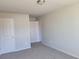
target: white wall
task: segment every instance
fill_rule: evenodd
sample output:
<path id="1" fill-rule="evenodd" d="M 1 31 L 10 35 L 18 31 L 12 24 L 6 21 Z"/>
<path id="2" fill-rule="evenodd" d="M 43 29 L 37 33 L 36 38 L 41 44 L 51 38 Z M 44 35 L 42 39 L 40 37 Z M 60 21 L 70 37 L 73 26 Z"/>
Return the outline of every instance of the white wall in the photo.
<path id="1" fill-rule="evenodd" d="M 42 30 L 42 37 L 43 41 L 42 41 L 44 44 L 53 48 L 55 48 L 68 54 L 79 58 L 79 4 L 75 4 L 77 5 L 74 5 L 62 8 L 63 9 L 59 9 L 55 11 L 44 16 L 40 17 L 40 22 Z"/>
<path id="2" fill-rule="evenodd" d="M 15 38 L 14 36 L 15 40 L 16 50 L 14 51 L 16 51 L 29 48 L 31 47 L 30 44 L 30 29 L 29 16 L 28 14 L 24 14 L 10 13 L 0 13 L 0 18 L 9 18 L 14 19 L 14 23 L 15 31 Z"/>

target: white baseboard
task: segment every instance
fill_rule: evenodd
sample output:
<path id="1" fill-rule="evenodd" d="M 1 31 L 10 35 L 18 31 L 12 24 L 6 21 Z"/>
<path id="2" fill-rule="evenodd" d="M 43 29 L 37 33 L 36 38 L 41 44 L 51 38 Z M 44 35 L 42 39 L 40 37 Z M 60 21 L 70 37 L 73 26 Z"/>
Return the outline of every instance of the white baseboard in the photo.
<path id="1" fill-rule="evenodd" d="M 17 49 L 11 52 L 4 52 L 0 53 L 0 55 L 2 55 L 10 53 L 18 52 L 24 50 L 32 48 L 30 47 L 26 48 L 20 49 Z"/>
<path id="2" fill-rule="evenodd" d="M 42 41 L 40 41 L 33 41 L 30 43 L 38 43 Z"/>
<path id="3" fill-rule="evenodd" d="M 49 47 L 57 50 L 66 54 L 79 59 L 79 56 L 73 54 L 66 51 L 62 49 L 60 49 L 56 47 L 49 46 L 49 45 L 43 42 L 43 44 Z"/>

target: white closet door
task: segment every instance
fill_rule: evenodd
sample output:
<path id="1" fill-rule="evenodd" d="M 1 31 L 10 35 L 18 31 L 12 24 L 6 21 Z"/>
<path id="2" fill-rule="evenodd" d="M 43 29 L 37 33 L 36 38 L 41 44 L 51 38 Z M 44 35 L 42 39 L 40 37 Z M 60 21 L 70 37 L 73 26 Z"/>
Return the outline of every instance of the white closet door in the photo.
<path id="1" fill-rule="evenodd" d="M 31 21 L 30 24 L 30 35 L 31 43 L 40 42 L 41 41 L 40 36 L 39 23 L 38 21 Z"/>
<path id="2" fill-rule="evenodd" d="M 1 54 L 10 52 L 14 51 L 15 47 L 15 43 L 14 32 L 14 24 L 13 19 L 1 18 L 0 19 L 0 33 L 1 31 L 0 35 L 0 39 L 1 43 L 0 41 L 1 45 L 0 43 L 1 49 L 0 53 L 3 53 Z"/>

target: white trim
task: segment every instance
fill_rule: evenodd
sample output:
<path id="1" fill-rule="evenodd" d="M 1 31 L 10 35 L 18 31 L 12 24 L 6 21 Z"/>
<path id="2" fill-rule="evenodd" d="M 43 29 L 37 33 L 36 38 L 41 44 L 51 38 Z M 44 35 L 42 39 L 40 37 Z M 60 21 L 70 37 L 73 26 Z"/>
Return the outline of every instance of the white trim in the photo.
<path id="1" fill-rule="evenodd" d="M 75 55 L 64 50 L 56 47 L 50 46 L 47 44 L 43 42 L 43 44 L 49 47 L 57 50 L 66 54 L 79 59 L 79 56 Z"/>
<path id="2" fill-rule="evenodd" d="M 11 53 L 13 53 L 21 51 L 28 49 L 32 48 L 31 47 L 30 45 L 30 47 L 22 49 L 17 49 L 11 52 L 1 53 L 0 54 L 1 55 Z"/>
<path id="3" fill-rule="evenodd" d="M 36 42 L 30 42 L 33 43 L 40 43 L 42 41 L 38 41 Z"/>

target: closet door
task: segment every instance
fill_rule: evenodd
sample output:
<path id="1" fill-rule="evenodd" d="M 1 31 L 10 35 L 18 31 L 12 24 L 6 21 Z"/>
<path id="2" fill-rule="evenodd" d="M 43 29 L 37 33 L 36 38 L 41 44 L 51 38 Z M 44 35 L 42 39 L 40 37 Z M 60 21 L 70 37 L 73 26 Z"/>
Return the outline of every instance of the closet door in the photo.
<path id="1" fill-rule="evenodd" d="M 1 45 L 1 49 L 0 53 L 3 53 L 1 54 L 11 52 L 15 50 L 15 44 L 14 31 L 14 24 L 13 19 L 1 18 L 0 19 L 0 33 L 1 31 L 0 36 L 0 42 L 1 40 L 0 44 L 1 43 L 0 47 Z"/>
<path id="2" fill-rule="evenodd" d="M 30 21 L 30 35 L 31 43 L 40 42 L 41 41 L 40 36 L 39 23 L 38 21 Z"/>

